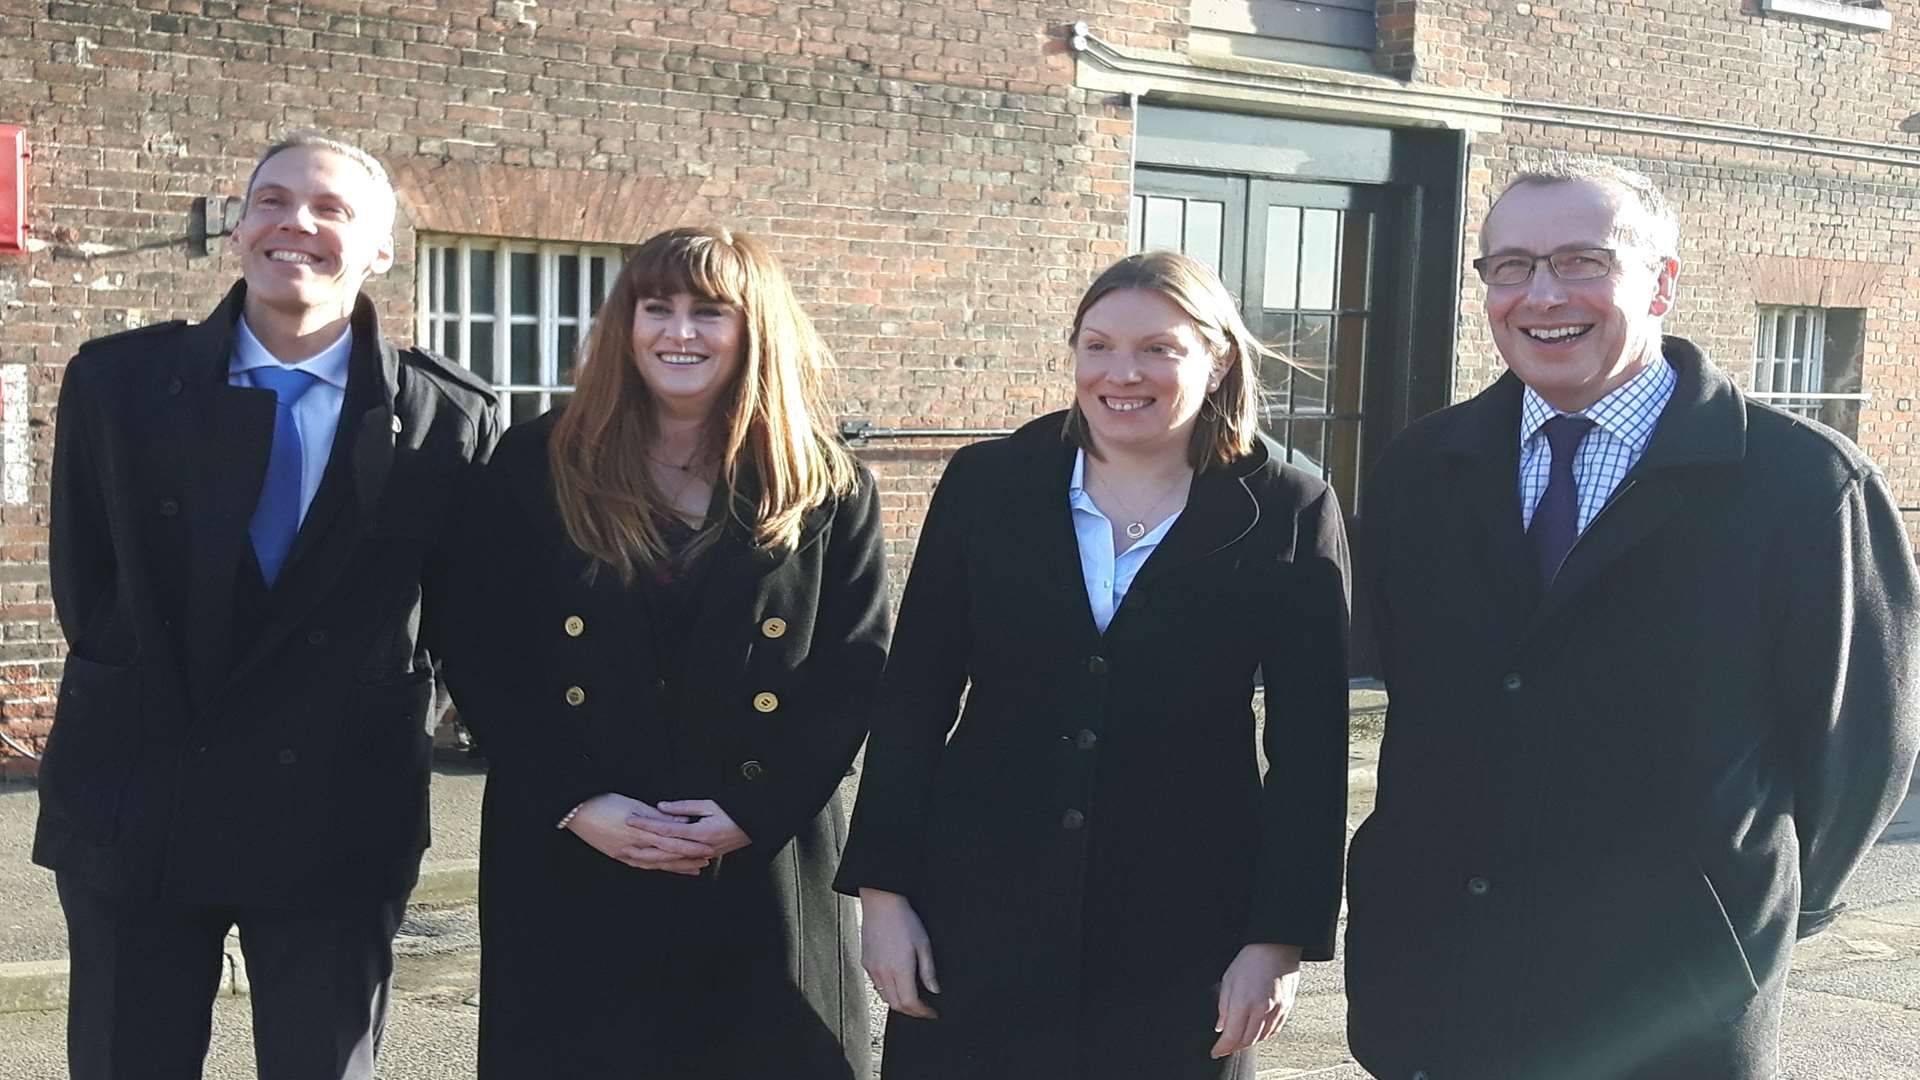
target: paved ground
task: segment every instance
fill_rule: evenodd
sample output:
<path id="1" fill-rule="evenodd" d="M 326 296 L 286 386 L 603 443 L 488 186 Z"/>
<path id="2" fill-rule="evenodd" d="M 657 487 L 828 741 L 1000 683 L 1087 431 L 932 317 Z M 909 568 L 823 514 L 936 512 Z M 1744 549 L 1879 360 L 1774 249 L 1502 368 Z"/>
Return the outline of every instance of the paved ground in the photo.
<path id="1" fill-rule="evenodd" d="M 1787 1080 L 1912 1080 L 1920 1075 L 1920 794 L 1913 796 L 1848 891 L 1852 910 L 1835 928 L 1802 948 L 1792 977 L 1784 1044 Z M 477 926 L 470 904 L 415 910 L 400 939 L 396 995 L 382 1074 L 408 1080 L 467 1080 L 471 1075 L 477 1024 Z M 1281 1036 L 1261 1048 L 1262 1079 L 1367 1080 L 1346 1054 L 1343 1035 L 1344 1005 L 1340 966 L 1310 965 L 1298 1011 Z M 26 866 L 22 811 L 31 809 L 32 791 L 0 787 L 0 955 L 7 959 L 58 957 L 58 916 L 44 872 Z M 0 1076 L 15 1080 L 61 1080 L 64 1018 L 57 1012 L 0 1014 Z M 466 770 L 442 769 L 435 779 L 437 846 L 433 858 L 445 867 L 472 860 L 479 778 Z M 227 997 L 216 1008 L 214 1045 L 206 1073 L 208 1080 L 247 1080 L 253 1076 L 246 997 Z M 1355 821 L 1371 807 L 1369 744 L 1361 742 L 1355 755 Z"/>

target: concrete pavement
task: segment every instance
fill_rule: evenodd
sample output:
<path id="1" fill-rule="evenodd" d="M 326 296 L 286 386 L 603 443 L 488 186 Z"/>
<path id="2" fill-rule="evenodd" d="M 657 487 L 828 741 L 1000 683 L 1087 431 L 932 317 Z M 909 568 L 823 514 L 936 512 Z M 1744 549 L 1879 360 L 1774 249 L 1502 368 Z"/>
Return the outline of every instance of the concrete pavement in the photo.
<path id="1" fill-rule="evenodd" d="M 1786 1080 L 1911 1080 L 1920 1074 L 1920 795 L 1905 806 L 1848 889 L 1849 912 L 1830 931 L 1802 946 L 1791 977 L 1783 1043 Z M 382 1075 L 413 1080 L 463 1080 L 471 1076 L 477 1028 L 478 940 L 473 900 L 481 776 L 470 768 L 441 767 L 434 777 L 435 846 L 427 861 L 422 890 L 432 902 L 415 907 L 400 935 L 393 1007 Z M 0 785 L 0 1076 L 21 1080 L 57 1080 L 64 1076 L 64 936 L 49 874 L 27 864 L 35 795 L 30 785 Z M 1367 1080 L 1345 1051 L 1343 971 L 1338 963 L 1308 966 L 1297 1011 L 1281 1035 L 1260 1047 L 1261 1080 Z M 246 996 L 227 996 L 218 1002 L 206 1080 L 242 1080 L 253 1076 Z M 1349 828 L 1371 811 L 1378 724 L 1366 698 L 1358 698 L 1350 777 L 1354 792 Z"/>

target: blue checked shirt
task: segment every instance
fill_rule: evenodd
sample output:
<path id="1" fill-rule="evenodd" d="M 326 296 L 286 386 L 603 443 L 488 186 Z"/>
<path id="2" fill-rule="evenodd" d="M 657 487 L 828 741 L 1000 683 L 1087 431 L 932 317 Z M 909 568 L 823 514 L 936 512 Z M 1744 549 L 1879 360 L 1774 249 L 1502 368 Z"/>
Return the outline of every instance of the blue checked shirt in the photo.
<path id="1" fill-rule="evenodd" d="M 1660 416 L 1675 389 L 1677 377 L 1670 363 L 1651 363 L 1637 375 L 1584 410 L 1567 415 L 1583 416 L 1595 422 L 1576 452 L 1572 468 L 1579 500 L 1577 529 L 1583 533 L 1645 451 Z M 1519 479 L 1523 531 L 1529 527 L 1537 505 L 1548 484 L 1552 453 L 1540 427 L 1558 412 L 1529 386 L 1523 393 Z"/>

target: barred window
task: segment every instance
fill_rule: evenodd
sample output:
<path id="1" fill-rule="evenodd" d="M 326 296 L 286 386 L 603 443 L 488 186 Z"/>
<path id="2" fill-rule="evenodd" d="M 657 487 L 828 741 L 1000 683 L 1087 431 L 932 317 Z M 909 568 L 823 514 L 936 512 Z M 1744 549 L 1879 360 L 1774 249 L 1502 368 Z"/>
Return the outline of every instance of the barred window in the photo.
<path id="1" fill-rule="evenodd" d="M 621 265 L 622 251 L 611 247 L 552 244 L 469 237 L 421 237 L 418 264 L 417 340 L 486 379 L 498 392 L 505 417 L 512 423 L 530 419 L 549 409 L 557 396 L 572 392 L 575 371 L 593 320 Z"/>
<path id="2" fill-rule="evenodd" d="M 1860 392 L 1864 313 L 1855 309 L 1825 309 L 1810 307 L 1761 306 L 1757 310 L 1751 397 L 1818 420 L 1851 436 L 1857 427 L 1857 409 L 1867 396 Z"/>

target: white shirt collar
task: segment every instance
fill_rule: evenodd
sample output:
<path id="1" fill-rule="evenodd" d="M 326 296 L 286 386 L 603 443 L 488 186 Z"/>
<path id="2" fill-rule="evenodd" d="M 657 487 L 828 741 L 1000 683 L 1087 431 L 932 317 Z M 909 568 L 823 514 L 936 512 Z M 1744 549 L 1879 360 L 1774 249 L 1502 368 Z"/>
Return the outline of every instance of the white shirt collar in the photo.
<path id="1" fill-rule="evenodd" d="M 253 334 L 243 315 L 237 322 L 234 350 L 229 369 L 229 374 L 239 374 L 267 366 L 284 366 L 303 371 L 341 390 L 346 389 L 352 346 L 351 326 L 344 330 L 339 338 L 316 355 L 298 363 L 283 365 Z"/>

